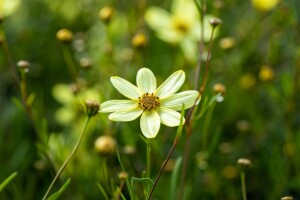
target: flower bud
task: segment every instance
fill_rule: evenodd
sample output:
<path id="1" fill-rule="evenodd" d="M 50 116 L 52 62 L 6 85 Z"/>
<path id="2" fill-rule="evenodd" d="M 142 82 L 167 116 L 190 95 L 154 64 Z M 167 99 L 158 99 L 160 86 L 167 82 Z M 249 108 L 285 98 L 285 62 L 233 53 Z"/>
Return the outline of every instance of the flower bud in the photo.
<path id="1" fill-rule="evenodd" d="M 21 60 L 17 62 L 17 67 L 25 72 L 28 72 L 29 71 L 30 63 L 26 60 Z"/>
<path id="2" fill-rule="evenodd" d="M 138 48 L 144 48 L 147 44 L 147 39 L 146 35 L 142 33 L 139 33 L 135 35 L 132 39 L 132 43 L 133 47 Z"/>
<path id="3" fill-rule="evenodd" d="M 95 147 L 96 152 L 102 155 L 109 155 L 115 153 L 116 149 L 116 142 L 114 138 L 112 136 L 108 135 L 104 135 L 97 138 L 94 144 L 94 149 Z"/>
<path id="4" fill-rule="evenodd" d="M 121 180 L 126 180 L 128 177 L 128 173 L 124 172 L 121 172 L 118 174 L 118 178 Z"/>
<path id="5" fill-rule="evenodd" d="M 100 106 L 100 105 L 97 101 L 89 100 L 88 100 L 84 103 L 86 104 L 85 107 L 86 114 L 90 117 L 96 115 L 98 113 Z"/>
<path id="6" fill-rule="evenodd" d="M 61 42 L 68 43 L 72 41 L 73 39 L 73 34 L 69 29 L 63 28 L 64 29 L 60 29 L 57 33 L 56 36 L 59 41 Z"/>
<path id="7" fill-rule="evenodd" d="M 248 168 L 252 165 L 251 160 L 250 160 L 246 158 L 241 158 L 237 160 L 237 164 L 241 166 L 243 170 L 247 169 Z"/>
<path id="8" fill-rule="evenodd" d="M 217 18 L 211 18 L 209 21 L 209 22 L 213 27 L 214 28 L 221 24 L 222 23 L 221 19 Z"/>
<path id="9" fill-rule="evenodd" d="M 92 64 L 91 60 L 87 58 L 83 58 L 81 59 L 80 60 L 80 66 L 85 69 L 87 69 L 91 68 Z"/>
<path id="10" fill-rule="evenodd" d="M 293 197 L 289 196 L 284 196 L 286 197 L 282 197 L 281 200 L 293 200 Z"/>
<path id="11" fill-rule="evenodd" d="M 114 15 L 114 9 L 110 6 L 106 6 L 102 8 L 99 13 L 99 17 L 104 23 L 108 24 L 111 20 Z"/>
<path id="12" fill-rule="evenodd" d="M 232 49 L 236 44 L 236 40 L 234 38 L 230 37 L 226 37 L 226 38 L 221 39 L 219 43 L 220 47 L 225 50 Z"/>
<path id="13" fill-rule="evenodd" d="M 213 88 L 214 93 L 219 94 L 221 94 L 223 97 L 226 92 L 226 88 L 225 85 L 222 84 L 222 83 L 218 83 L 214 85 Z"/>
<path id="14" fill-rule="evenodd" d="M 270 81 L 274 79 L 274 72 L 272 68 L 266 65 L 263 65 L 260 70 L 259 75 L 259 79 L 262 81 L 266 81 L 264 82 Z"/>

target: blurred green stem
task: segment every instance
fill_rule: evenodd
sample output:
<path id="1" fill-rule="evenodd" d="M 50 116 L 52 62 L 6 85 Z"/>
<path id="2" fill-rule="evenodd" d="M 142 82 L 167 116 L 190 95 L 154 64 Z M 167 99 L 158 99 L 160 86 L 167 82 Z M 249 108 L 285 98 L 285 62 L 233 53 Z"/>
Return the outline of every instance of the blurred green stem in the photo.
<path id="1" fill-rule="evenodd" d="M 241 171 L 241 182 L 242 192 L 243 200 L 247 200 L 246 191 L 245 176 L 245 171 L 243 171 L 245 170 Z"/>
<path id="2" fill-rule="evenodd" d="M 146 165 L 146 177 L 149 178 L 150 178 L 151 174 L 151 139 L 146 139 L 147 148 L 147 152 Z"/>
<path id="3" fill-rule="evenodd" d="M 90 116 L 87 116 L 85 121 L 84 124 L 82 132 L 80 135 L 79 140 L 78 138 L 77 142 L 68 158 L 65 160 L 63 164 L 58 171 L 56 175 L 52 181 L 42 200 L 46 200 L 47 197 L 52 188 L 59 177 L 60 175 L 63 171 L 69 162 L 75 154 L 78 149 L 79 146 L 81 142 L 86 131 L 87 126 L 90 119 Z"/>
<path id="4" fill-rule="evenodd" d="M 74 83 L 76 83 L 77 77 L 77 72 L 72 56 L 68 45 L 67 47 L 67 44 L 63 44 L 62 48 L 64 59 L 66 63 L 68 70 Z"/>
<path id="5" fill-rule="evenodd" d="M 205 118 L 203 126 L 202 141 L 202 150 L 204 151 L 206 149 L 207 145 L 208 138 L 208 134 L 209 130 L 208 132 L 209 127 L 213 112 L 214 112 L 214 107 L 215 109 L 216 102 L 214 101 L 210 109 L 209 108 Z"/>

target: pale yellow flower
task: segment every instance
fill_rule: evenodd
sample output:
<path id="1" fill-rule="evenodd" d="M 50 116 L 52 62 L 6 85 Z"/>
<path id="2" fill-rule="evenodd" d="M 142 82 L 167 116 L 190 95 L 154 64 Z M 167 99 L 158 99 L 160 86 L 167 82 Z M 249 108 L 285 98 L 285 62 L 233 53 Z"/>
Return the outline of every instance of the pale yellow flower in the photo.
<path id="1" fill-rule="evenodd" d="M 278 4 L 279 0 L 251 0 L 251 2 L 254 8 L 260 11 L 268 11 L 272 9 Z"/>
<path id="2" fill-rule="evenodd" d="M 184 109 L 192 107 L 199 95 L 198 91 L 192 90 L 176 93 L 180 89 L 184 82 L 185 78 L 185 73 L 181 69 L 175 72 L 157 88 L 156 79 L 152 71 L 147 68 L 143 68 L 138 71 L 136 79 L 137 86 L 136 86 L 122 78 L 115 76 L 111 77 L 111 81 L 114 87 L 123 95 L 130 99 L 126 100 L 112 100 L 102 103 L 100 107 L 100 112 L 105 113 L 113 112 L 109 115 L 109 119 L 113 121 L 131 121 L 141 116 L 140 123 L 141 131 L 146 138 L 155 138 L 160 128 L 160 123 L 170 127 L 179 126 L 181 121 L 183 124 L 185 120 L 179 111 L 180 111 L 184 105 Z"/>
<path id="3" fill-rule="evenodd" d="M 201 25 L 199 13 L 195 4 L 194 0 L 174 0 L 171 9 L 171 13 L 159 7 L 153 6 L 148 8 L 145 14 L 145 20 L 149 27 L 153 29 L 156 33 L 157 37 L 166 42 L 174 44 L 179 44 L 183 52 L 185 57 L 189 60 L 195 60 L 197 55 L 198 41 L 199 43 L 201 32 Z M 204 41 L 209 41 L 212 28 L 209 23 L 210 16 L 207 15 L 204 19 Z"/>

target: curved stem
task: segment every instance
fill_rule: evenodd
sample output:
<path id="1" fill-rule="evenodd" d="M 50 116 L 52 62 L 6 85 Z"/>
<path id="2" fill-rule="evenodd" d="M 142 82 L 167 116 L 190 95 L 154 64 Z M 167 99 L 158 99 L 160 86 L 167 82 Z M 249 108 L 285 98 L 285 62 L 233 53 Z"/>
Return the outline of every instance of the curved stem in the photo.
<path id="1" fill-rule="evenodd" d="M 75 154 L 78 149 L 79 146 L 86 131 L 87 126 L 90 119 L 90 118 L 88 115 L 87 117 L 84 124 L 83 130 L 79 138 L 78 139 L 76 144 L 73 149 L 71 153 L 60 168 L 56 174 L 50 185 L 43 198 L 42 199 L 42 200 L 46 200 L 46 198 L 60 175 L 63 171 L 69 162 Z"/>
<path id="2" fill-rule="evenodd" d="M 64 44 L 62 47 L 63 54 L 64 58 L 65 61 L 69 72 L 72 79 L 74 83 L 76 83 L 77 77 L 77 73 L 75 65 L 73 61 L 73 60 L 69 47 Z"/>

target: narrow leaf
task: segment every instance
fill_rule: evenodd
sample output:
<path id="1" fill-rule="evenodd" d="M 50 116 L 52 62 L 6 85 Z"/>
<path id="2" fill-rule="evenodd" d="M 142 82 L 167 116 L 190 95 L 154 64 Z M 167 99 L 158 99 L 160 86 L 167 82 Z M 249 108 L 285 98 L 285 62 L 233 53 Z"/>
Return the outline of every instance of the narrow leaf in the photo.
<path id="1" fill-rule="evenodd" d="M 62 195 L 62 194 L 71 182 L 71 181 L 70 177 L 62 186 L 58 191 L 54 193 L 48 198 L 46 199 L 49 200 L 55 200 Z"/>
<path id="2" fill-rule="evenodd" d="M 0 192 L 15 178 L 17 174 L 17 172 L 15 172 L 13 173 L 3 181 L 0 185 Z"/>

